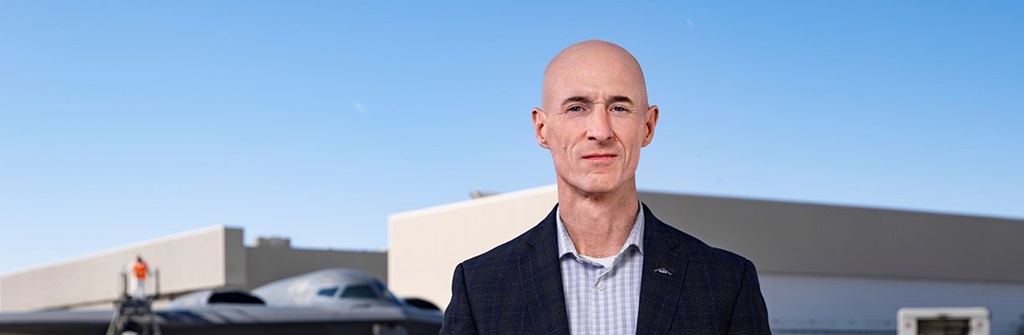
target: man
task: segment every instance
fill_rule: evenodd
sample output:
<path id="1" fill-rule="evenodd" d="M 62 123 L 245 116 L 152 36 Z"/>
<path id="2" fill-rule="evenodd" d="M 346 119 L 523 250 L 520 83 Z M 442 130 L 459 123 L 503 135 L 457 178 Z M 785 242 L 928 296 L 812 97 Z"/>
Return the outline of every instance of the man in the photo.
<path id="1" fill-rule="evenodd" d="M 132 298 L 138 300 L 145 300 L 146 298 L 145 289 L 147 276 L 152 273 L 145 262 L 140 255 L 137 255 L 136 260 L 128 264 L 126 271 L 130 279 L 130 287 L 132 288 L 131 295 Z"/>
<path id="2" fill-rule="evenodd" d="M 641 148 L 652 142 L 659 111 L 658 106 L 648 105 L 645 82 L 639 63 L 622 47 L 603 41 L 585 41 L 564 49 L 548 65 L 543 78 L 542 107 L 531 111 L 538 144 L 551 152 L 557 178 L 558 204 L 543 222 L 513 240 L 456 266 L 452 287 L 452 299 L 445 313 L 441 334 L 769 334 L 766 309 L 753 263 L 737 255 L 712 247 L 659 221 L 638 199 L 634 178 Z"/>

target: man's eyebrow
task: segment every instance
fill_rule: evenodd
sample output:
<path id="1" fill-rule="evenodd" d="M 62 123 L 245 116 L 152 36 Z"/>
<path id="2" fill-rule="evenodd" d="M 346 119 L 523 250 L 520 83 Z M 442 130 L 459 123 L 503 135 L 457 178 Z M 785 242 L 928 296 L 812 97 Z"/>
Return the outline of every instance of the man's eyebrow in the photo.
<path id="1" fill-rule="evenodd" d="M 618 96 L 613 96 L 609 99 L 609 103 L 623 102 L 626 103 L 632 104 L 633 102 L 631 99 L 625 96 L 620 96 L 616 95 Z"/>
<path id="2" fill-rule="evenodd" d="M 565 104 L 577 102 L 578 103 L 588 103 L 588 105 L 591 101 L 592 100 L 588 98 L 583 96 L 572 96 L 562 101 L 563 106 Z"/>
<path id="3" fill-rule="evenodd" d="M 562 105 L 573 103 L 582 103 L 589 104 L 593 102 L 590 98 L 583 96 L 572 96 L 562 101 Z M 610 97 L 608 101 L 609 104 L 614 103 L 624 103 L 633 104 L 633 101 L 627 96 L 616 95 Z"/>

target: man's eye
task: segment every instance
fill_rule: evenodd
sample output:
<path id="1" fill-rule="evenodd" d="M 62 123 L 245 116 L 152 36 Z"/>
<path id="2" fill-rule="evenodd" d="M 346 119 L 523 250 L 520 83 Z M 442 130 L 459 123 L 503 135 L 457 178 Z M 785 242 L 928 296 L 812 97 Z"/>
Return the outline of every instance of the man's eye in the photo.
<path id="1" fill-rule="evenodd" d="M 582 106 L 572 106 L 567 109 L 568 112 L 581 112 L 584 110 Z"/>
<path id="2" fill-rule="evenodd" d="M 628 112 L 629 110 L 628 108 L 621 106 L 615 106 L 611 108 L 612 111 L 617 112 Z"/>

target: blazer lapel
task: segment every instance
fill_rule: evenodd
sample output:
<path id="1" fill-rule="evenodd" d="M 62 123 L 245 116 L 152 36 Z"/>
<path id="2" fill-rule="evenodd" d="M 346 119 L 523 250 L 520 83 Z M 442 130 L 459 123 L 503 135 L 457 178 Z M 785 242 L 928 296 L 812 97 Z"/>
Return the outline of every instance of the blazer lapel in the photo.
<path id="1" fill-rule="evenodd" d="M 678 255 L 678 247 L 681 242 L 670 237 L 676 235 L 665 230 L 672 229 L 657 219 L 644 204 L 645 226 L 645 231 L 643 239 L 644 257 L 641 284 L 640 301 L 637 326 L 637 334 L 663 334 L 668 333 L 674 317 L 688 263 L 686 255 Z"/>
<path id="2" fill-rule="evenodd" d="M 532 328 L 539 334 L 554 334 L 569 335 L 568 319 L 566 309 L 557 248 L 556 224 L 555 219 L 556 212 L 554 208 L 547 218 L 530 231 L 527 243 L 519 259 L 519 267 L 520 277 L 527 304 L 526 308 L 534 323 Z"/>

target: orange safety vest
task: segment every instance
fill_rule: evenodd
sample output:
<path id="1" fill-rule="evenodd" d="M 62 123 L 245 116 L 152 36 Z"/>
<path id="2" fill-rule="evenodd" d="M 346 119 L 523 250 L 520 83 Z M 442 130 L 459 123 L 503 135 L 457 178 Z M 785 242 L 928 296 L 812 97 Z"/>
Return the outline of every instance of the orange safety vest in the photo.
<path id="1" fill-rule="evenodd" d="M 135 277 L 138 279 L 144 279 L 146 278 L 147 270 L 147 265 L 143 262 L 136 262 L 133 268 Z"/>

